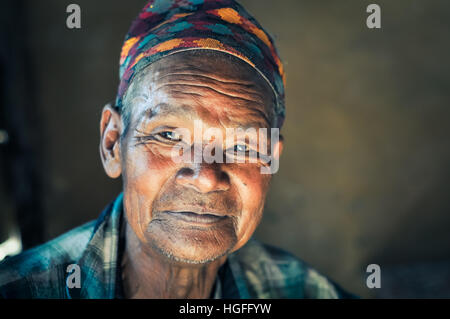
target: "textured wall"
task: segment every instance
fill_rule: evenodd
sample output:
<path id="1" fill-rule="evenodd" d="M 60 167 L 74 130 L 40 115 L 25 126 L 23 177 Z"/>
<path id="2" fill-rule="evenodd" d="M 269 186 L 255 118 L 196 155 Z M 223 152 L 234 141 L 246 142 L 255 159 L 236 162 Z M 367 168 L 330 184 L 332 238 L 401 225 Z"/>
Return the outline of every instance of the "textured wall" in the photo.
<path id="1" fill-rule="evenodd" d="M 376 1 L 382 7 L 382 30 L 368 30 L 365 25 L 367 1 L 246 0 L 241 2 L 274 35 L 287 70 L 287 119 L 283 132 L 286 142 L 280 172 L 275 176 L 264 219 L 256 235 L 263 240 L 291 251 L 333 278 L 344 287 L 365 296 L 372 294 L 364 285 L 365 265 L 372 263 L 383 265 L 450 259 L 450 249 L 448 180 L 450 176 L 449 121 L 449 35 L 450 3 L 446 1 Z M 50 238 L 95 217 L 120 189 L 120 182 L 109 180 L 103 172 L 98 154 L 98 123 L 101 107 L 115 96 L 120 46 L 129 24 L 146 1 L 73 1 L 26 1 L 31 29 L 30 49 L 37 83 L 39 119 L 42 123 L 40 163 L 46 219 L 46 237 Z M 78 3 L 82 10 L 82 29 L 70 30 L 65 27 L 65 7 L 72 2 Z"/>

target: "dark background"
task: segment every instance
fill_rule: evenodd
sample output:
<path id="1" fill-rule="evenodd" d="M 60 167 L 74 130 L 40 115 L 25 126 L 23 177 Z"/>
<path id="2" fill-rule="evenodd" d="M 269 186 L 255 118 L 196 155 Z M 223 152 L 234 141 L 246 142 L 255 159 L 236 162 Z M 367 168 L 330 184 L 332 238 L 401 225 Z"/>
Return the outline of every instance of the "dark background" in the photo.
<path id="1" fill-rule="evenodd" d="M 274 37 L 287 72 L 287 118 L 282 131 L 286 141 L 280 170 L 274 178 L 262 223 L 257 232 L 257 238 L 292 252 L 332 278 L 345 288 L 364 297 L 450 297 L 450 199 L 449 195 L 450 161 L 449 57 L 450 53 L 450 2 L 445 0 L 416 0 L 376 1 L 381 7 L 382 28 L 371 30 L 366 27 L 366 8 L 372 1 L 241 0 L 243 4 Z M 105 103 L 114 99 L 118 83 L 118 63 L 121 44 L 131 22 L 146 2 L 141 0 L 115 1 L 3 0 L 0 5 L 0 128 L 10 137 L 0 147 L 0 243 L 20 229 L 24 248 L 39 244 L 98 216 L 101 211 L 121 190 L 120 180 L 111 180 L 104 174 L 98 153 L 100 112 Z M 365 284 L 367 265 L 372 263 L 381 265 L 382 289 L 369 290 Z M 81 6 L 81 29 L 68 29 L 66 7 L 74 2 Z"/>

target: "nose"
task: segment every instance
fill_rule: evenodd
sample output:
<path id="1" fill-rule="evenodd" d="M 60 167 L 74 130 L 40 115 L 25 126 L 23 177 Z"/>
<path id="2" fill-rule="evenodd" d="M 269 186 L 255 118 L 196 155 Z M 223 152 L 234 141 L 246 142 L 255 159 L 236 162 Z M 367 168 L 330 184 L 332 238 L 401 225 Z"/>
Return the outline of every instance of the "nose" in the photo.
<path id="1" fill-rule="evenodd" d="M 217 191 L 225 191 L 229 189 L 230 185 L 229 176 L 225 172 L 221 170 L 220 164 L 216 163 L 209 164 L 205 163 L 201 163 L 191 167 L 185 167 L 179 170 L 176 177 L 176 182 L 180 185 L 191 188 L 201 193 L 207 193 Z"/>

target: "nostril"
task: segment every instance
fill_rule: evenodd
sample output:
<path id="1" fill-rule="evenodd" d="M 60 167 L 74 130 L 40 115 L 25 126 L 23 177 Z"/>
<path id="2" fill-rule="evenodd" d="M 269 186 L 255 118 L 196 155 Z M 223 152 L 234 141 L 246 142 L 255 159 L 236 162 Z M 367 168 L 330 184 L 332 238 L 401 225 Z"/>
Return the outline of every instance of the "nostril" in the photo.
<path id="1" fill-rule="evenodd" d="M 177 177 L 192 177 L 194 174 L 194 170 L 190 168 L 186 167 L 183 168 L 179 170 L 177 175 L 179 176 Z"/>
<path id="2" fill-rule="evenodd" d="M 176 179 L 177 183 L 181 185 L 185 185 L 191 183 L 192 180 L 194 176 L 194 171 L 190 168 L 182 168 L 177 172 Z"/>
<path id="3" fill-rule="evenodd" d="M 225 172 L 222 171 L 220 175 L 219 181 L 220 179 L 221 184 L 225 185 L 229 185 L 230 184 L 230 180 L 229 175 Z"/>

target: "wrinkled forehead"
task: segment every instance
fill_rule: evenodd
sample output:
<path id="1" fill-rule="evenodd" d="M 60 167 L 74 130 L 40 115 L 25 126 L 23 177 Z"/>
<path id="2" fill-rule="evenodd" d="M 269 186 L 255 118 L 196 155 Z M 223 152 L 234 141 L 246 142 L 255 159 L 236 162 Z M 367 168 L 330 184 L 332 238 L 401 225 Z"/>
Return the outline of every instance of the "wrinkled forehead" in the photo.
<path id="1" fill-rule="evenodd" d="M 126 93 L 124 100 L 125 109 L 129 109 L 132 118 L 140 118 L 143 112 L 153 112 L 154 115 L 202 117 L 207 117 L 221 119 L 229 119 L 233 126 L 239 126 L 235 122 L 241 120 L 243 126 L 247 126 L 250 121 L 265 127 L 272 125 L 275 97 L 270 87 L 257 71 L 246 63 L 226 53 L 203 50 L 195 50 L 170 55 L 152 64 L 140 72 L 133 80 Z"/>

